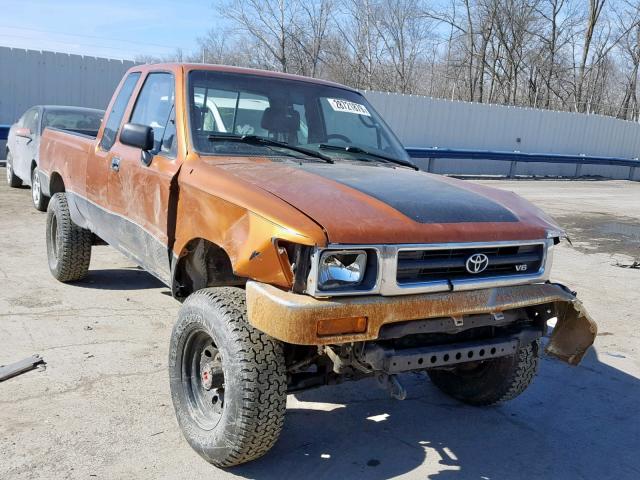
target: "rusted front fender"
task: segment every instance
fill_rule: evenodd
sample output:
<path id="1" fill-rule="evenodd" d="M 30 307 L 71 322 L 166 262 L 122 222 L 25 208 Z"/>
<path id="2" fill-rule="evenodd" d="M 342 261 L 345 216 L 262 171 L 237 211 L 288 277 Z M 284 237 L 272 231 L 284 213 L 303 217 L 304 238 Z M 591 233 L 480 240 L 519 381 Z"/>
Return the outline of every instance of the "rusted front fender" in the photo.
<path id="1" fill-rule="evenodd" d="M 270 285 L 251 281 L 246 286 L 248 317 L 249 321 L 254 327 L 275 338 L 291 344 L 304 345 L 320 345 L 377 340 L 382 325 L 415 320 L 432 319 L 437 322 L 444 318 L 457 318 L 475 314 L 497 313 L 525 307 L 544 306 L 554 312 L 558 319 L 546 352 L 572 365 L 577 365 L 593 342 L 597 332 L 596 325 L 573 294 L 563 286 L 549 283 L 495 288 L 477 290 L 398 296 L 362 296 L 319 299 L 286 291 Z M 326 335 L 322 330 L 322 321 L 359 318 L 366 317 L 366 326 L 356 333 Z"/>

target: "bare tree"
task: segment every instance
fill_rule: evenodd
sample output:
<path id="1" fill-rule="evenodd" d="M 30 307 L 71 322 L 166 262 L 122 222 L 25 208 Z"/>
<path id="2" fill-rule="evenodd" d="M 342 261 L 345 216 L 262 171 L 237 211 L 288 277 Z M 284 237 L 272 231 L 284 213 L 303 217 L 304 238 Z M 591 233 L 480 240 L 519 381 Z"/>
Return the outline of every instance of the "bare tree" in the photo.
<path id="1" fill-rule="evenodd" d="M 198 38 L 199 51 L 195 52 L 191 57 L 191 60 L 204 63 L 223 64 L 237 66 L 262 66 L 255 61 L 255 57 L 248 46 L 242 44 L 232 37 L 225 31 L 217 29 L 211 29 L 206 35 Z"/>
<path id="2" fill-rule="evenodd" d="M 589 0 L 589 10 L 586 19 L 586 26 L 583 37 L 583 42 L 580 61 L 578 65 L 576 82 L 575 97 L 575 102 L 576 110 L 582 112 L 586 111 L 586 102 L 584 102 L 584 86 L 587 69 L 587 64 L 589 60 L 594 35 L 607 0 Z"/>
<path id="3" fill-rule="evenodd" d="M 552 99 L 560 100 L 560 105 L 565 106 L 566 97 L 557 85 L 562 68 L 562 52 L 570 42 L 571 35 L 577 25 L 575 3 L 570 0 L 543 0 L 540 4 L 537 11 L 542 19 L 543 27 L 534 33 L 543 47 L 540 58 L 540 69 L 545 89 L 542 95 L 542 106 L 549 109 L 552 105 Z"/>
<path id="4" fill-rule="evenodd" d="M 292 40 L 291 36 L 293 25 L 293 19 L 296 15 L 295 11 L 299 4 L 292 0 L 233 0 L 223 5 L 222 13 L 225 17 L 234 22 L 240 32 L 250 36 L 272 57 L 273 63 L 272 67 L 287 73 L 290 68 L 288 56 L 290 44 Z"/>
<path id="5" fill-rule="evenodd" d="M 358 88 L 427 94 L 447 98 L 598 113 L 637 120 L 640 115 L 639 83 L 640 67 L 640 0 L 439 0 L 226 0 L 216 6 L 217 14 L 227 19 L 226 27 L 212 30 L 198 39 L 199 50 L 190 54 L 179 51 L 163 58 L 137 58 L 141 61 L 185 60 L 257 67 L 326 78 Z"/>
<path id="6" fill-rule="evenodd" d="M 380 20 L 381 12 L 378 3 L 373 0 L 342 0 L 339 13 L 343 20 L 336 27 L 338 37 L 333 43 L 334 48 L 343 49 L 333 51 L 334 58 L 339 62 L 333 67 L 351 71 L 350 75 L 352 79 L 351 84 L 359 88 L 372 89 L 378 86 L 376 75 L 382 64 L 381 60 L 382 54 L 382 42 L 377 31 L 377 24 Z"/>
<path id="7" fill-rule="evenodd" d="M 627 0 L 618 13 L 618 27 L 624 34 L 618 46 L 620 50 L 622 58 L 622 68 L 624 72 L 624 92 L 620 107 L 617 113 L 618 118 L 634 120 L 639 121 L 638 88 L 638 76 L 640 72 L 640 1 L 636 0 Z"/>
<path id="8" fill-rule="evenodd" d="M 299 14 L 292 29 L 291 40 L 298 57 L 298 70 L 301 74 L 314 77 L 318 75 L 321 62 L 322 62 L 330 26 L 331 15 L 334 5 L 334 0 L 319 0 L 307 2 L 302 1 L 296 10 Z"/>
<path id="9" fill-rule="evenodd" d="M 431 24 L 423 17 L 423 10 L 419 0 L 384 0 L 380 5 L 380 18 L 374 25 L 384 46 L 384 54 L 392 65 L 395 79 L 394 84 L 394 90 L 404 93 L 411 93 L 415 91 L 419 63 L 425 48 L 425 43 L 429 36 Z"/>

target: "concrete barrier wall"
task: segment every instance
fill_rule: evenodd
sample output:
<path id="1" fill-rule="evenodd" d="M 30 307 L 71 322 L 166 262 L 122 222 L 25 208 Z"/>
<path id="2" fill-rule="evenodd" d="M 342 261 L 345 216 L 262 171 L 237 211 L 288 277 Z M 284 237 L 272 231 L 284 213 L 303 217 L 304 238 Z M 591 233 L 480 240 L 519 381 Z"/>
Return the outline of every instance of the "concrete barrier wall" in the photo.
<path id="1" fill-rule="evenodd" d="M 0 47 L 0 124 L 13 124 L 30 106 L 42 104 L 70 105 L 105 109 L 115 88 L 126 70 L 134 65 L 134 62 L 43 51 L 37 51 Z"/>
<path id="2" fill-rule="evenodd" d="M 434 158 L 430 159 L 412 158 L 412 161 L 425 171 L 444 175 L 465 176 L 527 177 L 564 177 L 569 178 L 592 177 L 600 177 L 609 179 L 628 180 L 640 181 L 640 168 L 623 166 L 607 165 L 589 165 L 534 162 L 516 162 L 513 166 L 511 162 L 491 160 Z"/>
<path id="3" fill-rule="evenodd" d="M 367 98 L 391 126 L 406 147 L 463 149 L 595 156 L 633 158 L 640 158 L 640 124 L 603 116 L 571 113 L 443 100 L 411 95 L 393 94 L 377 92 L 364 92 Z M 448 160 L 451 169 L 468 167 L 457 166 L 454 160 Z M 482 160 L 483 165 L 492 165 Z M 551 166 L 554 170 L 561 167 Z"/>
<path id="4" fill-rule="evenodd" d="M 126 70 L 133 66 L 134 62 L 43 51 L 39 51 L 0 47 L 0 124 L 12 124 L 31 106 L 40 104 L 69 105 L 105 109 L 115 88 Z M 0 161 L 5 158 L 5 145 L 0 143 Z"/>

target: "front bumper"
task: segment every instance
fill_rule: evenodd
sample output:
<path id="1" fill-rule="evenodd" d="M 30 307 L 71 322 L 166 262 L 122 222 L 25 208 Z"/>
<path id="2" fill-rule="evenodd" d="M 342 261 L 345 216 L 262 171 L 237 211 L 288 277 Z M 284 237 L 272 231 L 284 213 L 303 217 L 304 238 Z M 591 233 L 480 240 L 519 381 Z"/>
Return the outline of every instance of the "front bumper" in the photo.
<path id="1" fill-rule="evenodd" d="M 386 297 L 377 295 L 371 296 L 320 299 L 284 291 L 271 285 L 250 281 L 246 286 L 248 318 L 250 323 L 259 330 L 283 342 L 299 345 L 322 345 L 377 340 L 382 325 L 413 320 L 452 318 L 458 318 L 475 314 L 494 314 L 519 308 L 543 305 L 553 305 L 558 318 L 546 352 L 572 365 L 577 365 L 594 341 L 597 333 L 597 326 L 574 295 L 561 285 L 548 283 L 492 288 L 478 290 Z M 366 316 L 366 328 L 362 333 L 319 335 L 319 321 Z"/>

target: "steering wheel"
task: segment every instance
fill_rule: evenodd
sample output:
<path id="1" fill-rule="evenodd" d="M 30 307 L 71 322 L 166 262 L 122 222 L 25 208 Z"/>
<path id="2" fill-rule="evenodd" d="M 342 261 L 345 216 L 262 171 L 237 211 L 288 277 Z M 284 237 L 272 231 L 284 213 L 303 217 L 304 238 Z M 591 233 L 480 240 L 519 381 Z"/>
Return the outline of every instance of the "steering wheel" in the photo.
<path id="1" fill-rule="evenodd" d="M 332 139 L 337 139 L 349 144 L 354 143 L 347 136 L 339 134 L 328 134 L 326 137 L 327 141 L 331 140 Z"/>

